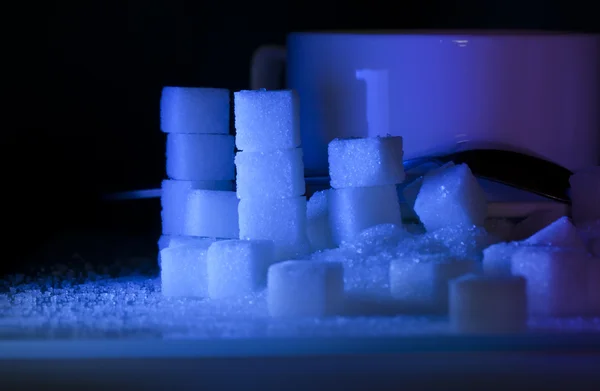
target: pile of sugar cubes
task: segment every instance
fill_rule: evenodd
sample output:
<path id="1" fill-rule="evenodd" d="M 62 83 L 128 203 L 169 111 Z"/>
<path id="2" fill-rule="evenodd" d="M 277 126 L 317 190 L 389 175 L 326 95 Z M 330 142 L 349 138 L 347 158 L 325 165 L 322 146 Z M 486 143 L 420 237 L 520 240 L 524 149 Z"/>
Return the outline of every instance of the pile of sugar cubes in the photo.
<path id="1" fill-rule="evenodd" d="M 234 92 L 235 138 L 229 135 L 230 91 L 218 89 L 165 87 L 161 102 L 161 127 L 167 134 L 167 172 L 170 179 L 163 182 L 162 207 L 163 235 L 159 241 L 163 295 L 212 299 L 244 298 L 265 291 L 269 316 L 284 318 L 342 316 L 354 313 L 356 297 L 366 303 L 374 292 L 398 313 L 447 314 L 454 331 L 472 333 L 508 333 L 526 330 L 528 316 L 600 316 L 600 166 L 575 173 L 571 179 L 574 224 L 569 217 L 539 212 L 517 224 L 508 220 L 487 220 L 487 197 L 467 165 L 450 163 L 432 170 L 403 188 L 403 197 L 419 218 L 421 225 L 403 225 L 398 190 L 405 180 L 402 137 L 387 137 L 334 139 L 328 146 L 331 189 L 314 193 L 307 202 L 299 124 L 299 100 L 295 90 Z M 233 192 L 234 171 L 237 189 Z"/>

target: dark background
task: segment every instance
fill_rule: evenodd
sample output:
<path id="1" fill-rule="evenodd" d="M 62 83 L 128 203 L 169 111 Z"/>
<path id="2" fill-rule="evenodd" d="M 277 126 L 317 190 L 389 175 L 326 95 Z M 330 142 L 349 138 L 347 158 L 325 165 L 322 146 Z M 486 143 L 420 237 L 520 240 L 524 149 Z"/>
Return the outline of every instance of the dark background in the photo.
<path id="1" fill-rule="evenodd" d="M 233 2 L 123 1 L 117 2 L 93 1 L 48 2 L 41 10 L 34 3 L 18 14 L 6 13 L 19 27 L 11 30 L 4 49 L 6 93 L 0 160 L 3 169 L 4 255 L 0 264 L 5 270 L 17 270 L 31 261 L 43 262 L 44 244 L 73 233 L 95 235 L 106 232 L 150 235 L 154 240 L 160 233 L 159 200 L 111 202 L 100 201 L 100 195 L 108 192 L 158 187 L 164 175 L 164 135 L 159 130 L 159 97 L 163 85 L 218 87 L 237 90 L 249 87 L 249 62 L 253 51 L 262 44 L 283 44 L 288 31 L 343 28 L 473 28 L 490 29 L 505 28 L 586 31 L 597 31 L 594 2 L 503 1 L 473 2 L 458 1 L 338 2 Z"/>

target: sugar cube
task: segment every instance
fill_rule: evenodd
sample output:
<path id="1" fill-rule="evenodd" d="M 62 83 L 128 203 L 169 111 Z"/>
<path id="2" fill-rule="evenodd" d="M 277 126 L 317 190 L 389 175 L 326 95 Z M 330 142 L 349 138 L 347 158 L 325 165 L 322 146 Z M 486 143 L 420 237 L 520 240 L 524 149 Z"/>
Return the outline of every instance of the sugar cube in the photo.
<path id="1" fill-rule="evenodd" d="M 201 134 L 168 134 L 166 149 L 166 168 L 167 174 L 171 179 L 196 181 L 215 180 L 227 181 L 235 179 L 234 150 L 234 137 L 227 135 Z"/>
<path id="2" fill-rule="evenodd" d="M 519 248 L 519 244 L 516 242 L 501 242 L 487 247 L 483 252 L 483 272 L 487 275 L 511 275 L 511 260 L 513 255 Z"/>
<path id="3" fill-rule="evenodd" d="M 328 198 L 329 217 L 334 244 L 338 245 L 346 241 L 350 241 L 362 231 L 375 225 L 388 224 L 402 225 L 402 220 L 397 192 L 394 184 L 385 186 L 361 187 L 332 189 Z"/>
<path id="4" fill-rule="evenodd" d="M 206 243 L 202 244 L 192 244 L 174 247 L 169 247 L 161 250 L 160 254 L 162 262 L 161 269 L 161 285 L 163 295 L 169 297 L 206 297 L 208 293 L 206 256 L 208 248 L 210 244 Z"/>
<path id="5" fill-rule="evenodd" d="M 252 152 L 242 151 L 237 153 L 235 157 L 235 164 L 237 171 L 237 192 L 238 198 L 267 197 L 275 197 L 286 198 L 303 195 L 305 191 L 303 157 L 302 148 L 284 149 L 269 152 Z"/>
<path id="6" fill-rule="evenodd" d="M 230 108 L 230 91 L 226 89 L 180 87 L 163 87 L 160 105 L 160 126 L 162 131 L 168 133 L 198 133 L 229 134 Z"/>
<path id="7" fill-rule="evenodd" d="M 316 192 L 310 198 L 307 203 L 307 235 L 313 251 L 318 251 L 334 247 L 329 220 L 328 201 L 328 194 L 332 191 L 328 189 Z"/>
<path id="8" fill-rule="evenodd" d="M 268 198 L 264 197 L 243 199 L 239 200 L 239 234 L 241 239 L 268 240 L 274 240 L 276 249 L 276 258 L 300 256 L 310 251 L 307 235 L 307 206 L 305 196 L 289 198 Z"/>
<path id="9" fill-rule="evenodd" d="M 292 90 L 269 91 L 263 90 L 247 90 L 234 93 L 234 103 L 236 138 L 236 146 L 239 150 L 253 152 L 267 152 L 282 149 L 289 149 L 299 147 L 301 142 L 299 124 L 299 102 L 297 93 Z"/>
<path id="10" fill-rule="evenodd" d="M 416 200 L 414 208 L 420 219 L 428 231 L 434 231 L 446 226 L 459 225 L 469 225 L 484 226 L 487 210 L 487 203 L 485 194 L 466 163 L 446 168 L 430 175 L 426 175 Z"/>
<path id="11" fill-rule="evenodd" d="M 585 245 L 577 230 L 568 217 L 563 216 L 539 231 L 524 241 L 525 244 L 532 245 L 545 245 L 557 247 L 569 247 L 583 250 L 585 249 Z"/>
<path id="12" fill-rule="evenodd" d="M 527 289 L 529 314 L 539 316 L 582 316 L 586 311 L 588 296 L 588 267 L 590 256 L 584 251 L 573 249 L 554 248 L 546 246 L 524 246 L 514 253 L 511 262 L 511 268 L 514 275 L 523 275 L 527 280 Z"/>
<path id="13" fill-rule="evenodd" d="M 527 326 L 527 297 L 526 288 L 527 282 L 525 278 L 518 276 L 499 276 L 495 277 L 472 275 L 467 275 L 449 282 L 449 315 L 451 327 L 454 331 L 461 333 L 486 333 L 493 334 L 516 333 L 525 331 Z"/>
<path id="14" fill-rule="evenodd" d="M 589 315 L 596 316 L 600 316 L 600 258 L 593 258 L 589 260 L 588 269 L 588 311 Z"/>
<path id="15" fill-rule="evenodd" d="M 414 208 L 415 203 L 423 182 L 424 176 L 421 176 L 403 188 L 403 195 L 406 202 L 410 207 L 410 208 Z M 449 162 L 441 166 L 433 169 L 429 171 L 426 175 L 433 175 L 444 170 L 446 168 L 454 166 L 454 162 Z"/>
<path id="16" fill-rule="evenodd" d="M 274 246 L 272 241 L 266 240 L 224 240 L 215 242 L 209 247 L 207 256 L 208 278 L 208 293 L 210 298 L 217 299 L 231 297 L 242 297 L 257 291 L 266 286 L 267 273 L 268 267 L 275 262 Z"/>
<path id="17" fill-rule="evenodd" d="M 512 240 L 520 241 L 528 238 L 537 232 L 546 227 L 555 221 L 565 216 L 563 211 L 556 209 L 541 209 L 531 214 L 520 222 L 514 227 Z"/>
<path id="18" fill-rule="evenodd" d="M 574 222 L 578 226 L 585 223 L 600 219 L 600 188 L 600 166 L 594 166 L 575 172 L 570 178 L 572 206 L 572 213 Z"/>
<path id="19" fill-rule="evenodd" d="M 403 163 L 403 142 L 401 136 L 391 136 L 387 137 L 355 138 L 335 139 L 328 144 L 329 171 L 331 180 L 331 187 L 337 189 L 351 187 L 363 187 L 393 185 L 402 183 L 405 178 Z"/>
<path id="20" fill-rule="evenodd" d="M 406 311 L 424 313 L 448 313 L 448 282 L 453 279 L 469 273 L 474 273 L 478 271 L 478 263 L 471 260 L 458 260 L 449 258 L 447 254 L 413 254 L 398 257 L 390 263 L 390 282 L 391 294 L 396 300 L 400 306 L 404 307 Z"/>
<path id="21" fill-rule="evenodd" d="M 161 185 L 162 189 L 161 202 L 162 209 L 161 213 L 162 221 L 162 233 L 168 235 L 183 235 L 184 233 L 187 195 L 190 190 L 197 189 L 220 190 L 229 191 L 233 190 L 233 181 L 188 181 L 164 180 Z"/>
<path id="22" fill-rule="evenodd" d="M 337 262 L 297 260 L 293 261 L 286 261 L 274 264 L 268 269 L 267 300 L 269 314 L 273 317 L 320 317 L 338 314 L 341 310 L 343 303 L 344 288 L 342 263 Z"/>
<path id="23" fill-rule="evenodd" d="M 188 236 L 193 236 L 217 238 L 237 238 L 239 234 L 239 229 L 237 207 L 238 209 L 238 200 L 235 192 L 227 191 L 197 190 L 192 190 L 187 193 L 184 234 Z"/>
<path id="24" fill-rule="evenodd" d="M 175 247 L 185 245 L 209 245 L 217 239 L 176 235 L 161 235 L 158 241 L 159 252 L 158 257 L 158 263 L 160 268 L 161 262 L 160 251 L 166 248 L 171 247 Z"/>

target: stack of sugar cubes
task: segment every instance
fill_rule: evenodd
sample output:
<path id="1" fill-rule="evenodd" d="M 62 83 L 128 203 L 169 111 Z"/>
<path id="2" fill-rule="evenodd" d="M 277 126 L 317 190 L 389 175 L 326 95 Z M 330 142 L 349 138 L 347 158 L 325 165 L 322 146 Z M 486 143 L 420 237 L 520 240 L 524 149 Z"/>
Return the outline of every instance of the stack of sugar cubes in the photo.
<path id="1" fill-rule="evenodd" d="M 234 137 L 229 134 L 230 112 L 230 91 L 225 89 L 174 87 L 165 87 L 162 92 L 160 106 L 161 130 L 167 134 L 166 149 L 166 171 L 169 179 L 163 181 L 161 198 L 162 236 L 159 241 L 162 288 L 164 296 L 207 296 L 206 254 L 210 245 L 218 239 L 238 238 L 239 232 L 237 209 L 238 203 L 233 182 L 235 174 L 234 157 Z"/>
<path id="2" fill-rule="evenodd" d="M 251 91 L 234 92 L 234 105 L 237 153 L 235 157 L 236 175 L 236 195 L 238 199 L 239 239 L 214 242 L 208 250 L 207 261 L 208 298 L 216 299 L 241 298 L 261 290 L 267 285 L 267 276 L 278 269 L 274 263 L 289 264 L 284 261 L 302 256 L 310 252 L 306 235 L 306 207 L 303 156 L 301 147 L 298 118 L 299 102 L 295 91 L 288 90 L 274 91 L 259 90 Z M 276 306 L 281 295 L 274 295 L 271 301 Z M 284 312 L 289 309 L 285 305 L 279 310 Z"/>
<path id="3" fill-rule="evenodd" d="M 246 281 L 235 286 L 226 281 L 219 283 L 229 295 L 256 290 L 260 282 L 267 280 L 267 305 L 269 314 L 274 317 L 323 316 L 338 313 L 344 292 L 343 268 L 341 263 L 312 261 L 307 256 L 314 249 L 308 239 L 307 230 L 307 205 L 305 195 L 303 155 L 300 145 L 299 114 L 299 104 L 297 92 L 289 90 L 275 91 L 257 90 L 253 91 L 239 91 L 234 94 L 235 111 L 236 145 L 239 150 L 235 159 L 237 171 L 237 194 L 240 199 L 239 208 L 240 241 L 229 244 L 235 255 L 228 260 L 215 260 L 214 264 L 236 264 L 227 270 L 223 265 L 222 272 L 239 273 L 239 281 Z M 242 250 L 243 244 L 247 250 L 260 241 L 263 246 L 262 250 L 256 249 L 253 254 Z M 209 250 L 209 285 L 212 281 L 210 277 L 211 253 L 219 244 L 215 243 Z M 270 259 L 266 242 L 274 244 Z"/>
<path id="4" fill-rule="evenodd" d="M 311 253 L 306 234 L 306 206 L 303 153 L 300 143 L 299 114 L 299 103 L 297 93 L 292 90 L 269 91 L 265 90 L 247 90 L 234 93 L 234 105 L 236 136 L 235 141 L 238 151 L 235 157 L 237 193 L 239 200 L 239 235 L 241 239 L 262 240 L 272 240 L 275 245 L 276 259 L 281 260 L 296 258 Z"/>
<path id="5" fill-rule="evenodd" d="M 328 208 L 331 236 L 334 245 L 338 246 L 343 243 L 351 241 L 365 229 L 382 224 L 403 225 L 396 186 L 404 181 L 405 177 L 403 165 L 403 137 L 390 137 L 357 138 L 335 139 L 328 144 L 329 173 L 331 189 L 328 194 Z"/>

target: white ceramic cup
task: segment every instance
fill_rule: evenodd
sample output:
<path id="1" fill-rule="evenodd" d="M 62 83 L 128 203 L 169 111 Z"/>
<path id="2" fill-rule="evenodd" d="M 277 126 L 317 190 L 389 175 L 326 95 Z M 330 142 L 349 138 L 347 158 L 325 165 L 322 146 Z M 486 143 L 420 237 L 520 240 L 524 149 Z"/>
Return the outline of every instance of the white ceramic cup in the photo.
<path id="1" fill-rule="evenodd" d="M 600 35 L 494 32 L 471 32 L 449 32 L 293 33 L 288 36 L 287 47 L 261 47 L 254 54 L 251 73 L 251 88 L 291 88 L 298 91 L 300 98 L 300 121 L 306 176 L 328 175 L 327 143 L 337 137 L 361 137 L 390 134 L 404 136 L 405 159 L 452 151 L 465 145 L 484 145 L 520 151 L 552 161 L 572 170 L 600 163 L 599 79 Z M 280 80 L 287 67 L 287 86 L 282 86 Z"/>

